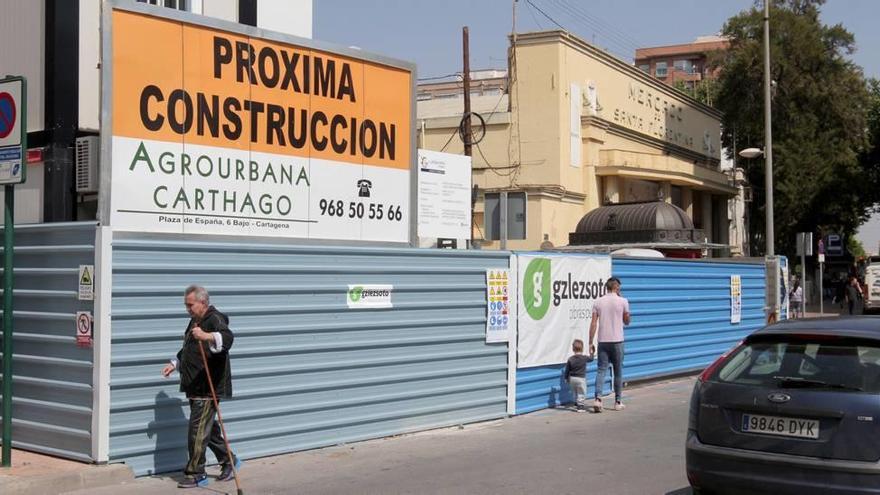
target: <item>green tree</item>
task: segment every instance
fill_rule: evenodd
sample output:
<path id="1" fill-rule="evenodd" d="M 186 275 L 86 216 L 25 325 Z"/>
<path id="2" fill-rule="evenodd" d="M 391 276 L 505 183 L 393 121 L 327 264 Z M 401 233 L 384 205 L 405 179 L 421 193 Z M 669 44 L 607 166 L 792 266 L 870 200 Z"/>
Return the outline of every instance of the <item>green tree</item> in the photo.
<path id="1" fill-rule="evenodd" d="M 854 236 L 849 236 L 847 243 L 847 250 L 853 257 L 857 259 L 861 257 L 865 257 L 866 253 L 863 244 Z"/>
<path id="2" fill-rule="evenodd" d="M 673 83 L 673 87 L 688 96 L 709 106 L 714 106 L 717 98 L 718 90 L 718 83 L 713 79 L 706 79 L 699 81 L 695 81 L 693 87 L 688 87 L 685 81 L 678 80 Z"/>
<path id="3" fill-rule="evenodd" d="M 867 123 L 869 147 L 861 154 L 860 163 L 865 180 L 859 182 L 860 187 L 859 194 L 873 204 L 872 213 L 880 212 L 880 163 L 880 80 L 871 78 L 868 82 L 869 98 L 869 104 L 867 114 Z"/>
<path id="4" fill-rule="evenodd" d="M 841 25 L 827 26 L 818 17 L 825 0 L 771 0 L 770 27 L 771 77 L 775 82 L 772 104 L 775 242 L 779 254 L 794 254 L 795 234 L 799 232 L 832 231 L 849 236 L 865 221 L 876 201 L 879 174 L 866 174 L 865 155 L 869 149 L 868 116 L 871 101 L 867 83 L 860 68 L 846 58 L 855 50 L 855 37 Z M 763 2 L 756 2 L 755 6 L 729 19 L 722 32 L 731 39 L 731 49 L 718 59 L 720 70 L 716 105 L 724 114 L 722 140 L 731 154 L 745 147 L 763 147 L 764 134 L 763 61 Z M 754 193 L 750 208 L 750 240 L 754 254 L 764 250 L 765 212 L 764 159 L 742 161 Z"/>

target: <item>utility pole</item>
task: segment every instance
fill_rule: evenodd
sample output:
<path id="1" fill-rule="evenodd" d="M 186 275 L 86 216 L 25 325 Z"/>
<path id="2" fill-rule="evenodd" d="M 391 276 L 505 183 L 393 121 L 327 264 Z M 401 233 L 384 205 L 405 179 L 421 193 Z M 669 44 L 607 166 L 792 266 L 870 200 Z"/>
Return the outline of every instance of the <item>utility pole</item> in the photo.
<path id="1" fill-rule="evenodd" d="M 764 0 L 764 92 L 765 114 L 765 141 L 764 145 L 765 167 L 765 190 L 766 234 L 765 244 L 766 243 L 765 255 L 770 256 L 775 255 L 774 238 L 774 219 L 772 143 L 771 120 L 771 84 L 770 61 L 770 30 L 769 26 L 770 0 Z"/>
<path id="2" fill-rule="evenodd" d="M 512 20 L 511 43 L 508 52 L 508 72 L 507 76 L 508 84 L 507 88 L 508 96 L 508 112 L 512 111 L 513 106 L 511 89 L 516 71 L 515 61 L 515 53 L 517 38 L 516 19 L 517 21 L 517 8 L 518 0 L 513 0 L 512 5 Z"/>
<path id="3" fill-rule="evenodd" d="M 462 29 L 463 55 L 463 85 L 464 107 L 464 112 L 462 121 L 463 127 L 464 154 L 467 156 L 472 156 L 472 146 L 471 139 L 472 135 L 471 124 L 470 83 L 469 54 L 469 34 L 467 25 Z"/>

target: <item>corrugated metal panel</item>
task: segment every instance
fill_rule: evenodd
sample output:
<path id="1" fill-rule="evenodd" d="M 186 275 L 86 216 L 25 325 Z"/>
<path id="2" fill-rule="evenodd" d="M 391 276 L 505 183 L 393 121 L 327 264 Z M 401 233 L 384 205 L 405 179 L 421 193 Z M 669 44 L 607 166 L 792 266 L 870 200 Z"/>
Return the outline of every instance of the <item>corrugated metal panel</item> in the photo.
<path id="1" fill-rule="evenodd" d="M 188 410 L 175 380 L 160 378 L 159 370 L 178 350 L 187 320 L 182 303 L 182 289 L 194 282 L 208 287 L 213 304 L 229 315 L 237 338 L 232 353 L 234 398 L 221 406 L 234 449 L 245 457 L 263 456 L 442 426 L 503 417 L 507 409 L 507 345 L 485 345 L 485 269 L 509 266 L 509 252 L 492 252 L 304 246 L 125 239 L 116 237 L 113 248 L 113 263 L 110 461 L 126 461 L 138 474 L 181 469 L 186 459 L 186 418 Z M 393 310 L 348 310 L 345 297 L 348 284 L 394 284 Z"/>
<path id="2" fill-rule="evenodd" d="M 626 329 L 624 375 L 626 380 L 641 379 L 703 368 L 746 335 L 764 325 L 765 269 L 764 263 L 739 263 L 613 258 L 612 273 L 622 281 L 624 294 L 630 303 L 633 321 Z M 520 414 L 572 401 L 567 386 L 561 379 L 562 364 L 517 370 L 517 413 Z M 743 288 L 742 305 L 742 320 L 740 324 L 730 324 L 730 275 L 741 275 Z M 588 397 L 592 397 L 595 368 L 595 362 L 588 369 Z M 605 392 L 610 391 L 611 376 L 606 381 Z"/>
<path id="3" fill-rule="evenodd" d="M 95 224 L 91 222 L 16 226 L 15 239 L 13 390 L 13 446 L 79 460 L 91 460 L 92 380 L 93 349 L 78 348 L 75 343 L 75 315 L 77 311 L 93 311 L 93 302 L 78 300 L 78 268 L 80 264 L 94 264 Z"/>

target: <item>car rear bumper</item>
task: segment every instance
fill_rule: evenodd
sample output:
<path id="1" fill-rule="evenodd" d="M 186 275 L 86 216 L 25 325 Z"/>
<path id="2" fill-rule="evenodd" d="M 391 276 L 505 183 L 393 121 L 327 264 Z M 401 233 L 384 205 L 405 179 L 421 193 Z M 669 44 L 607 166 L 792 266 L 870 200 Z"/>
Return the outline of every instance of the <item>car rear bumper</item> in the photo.
<path id="1" fill-rule="evenodd" d="M 800 495 L 819 494 L 880 494 L 880 463 L 852 461 L 843 461 L 746 450 L 702 444 L 693 430 L 689 430 L 686 445 L 686 460 L 688 479 L 696 486 L 716 493 L 796 493 Z"/>

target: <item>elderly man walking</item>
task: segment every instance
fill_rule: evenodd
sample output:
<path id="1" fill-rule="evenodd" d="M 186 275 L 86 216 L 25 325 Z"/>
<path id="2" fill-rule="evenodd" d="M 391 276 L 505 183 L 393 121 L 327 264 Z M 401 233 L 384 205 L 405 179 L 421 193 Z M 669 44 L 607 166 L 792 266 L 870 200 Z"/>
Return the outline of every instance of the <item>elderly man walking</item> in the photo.
<path id="1" fill-rule="evenodd" d="M 226 448 L 219 425 L 215 420 L 216 410 L 211 395 L 207 374 L 199 347 L 207 347 L 206 356 L 212 382 L 218 399 L 232 397 L 229 351 L 235 338 L 228 326 L 228 317 L 210 305 L 209 294 L 204 287 L 193 285 L 185 290 L 185 306 L 191 318 L 186 328 L 182 348 L 162 371 L 163 376 L 168 377 L 176 370 L 180 373 L 180 391 L 186 394 L 190 407 L 188 442 L 189 459 L 183 473 L 188 477 L 177 485 L 181 488 L 193 488 L 207 486 L 208 480 L 205 470 L 206 449 L 210 448 L 222 466 L 219 482 L 233 479 L 233 463 L 237 471 L 240 461 Z"/>
<path id="2" fill-rule="evenodd" d="M 621 284 L 618 278 L 612 277 L 606 283 L 606 294 L 598 299 L 594 305 L 589 337 L 592 344 L 598 332 L 598 367 L 595 384 L 595 399 L 593 407 L 594 412 L 602 412 L 603 408 L 601 399 L 605 376 L 610 363 L 613 368 L 615 401 L 614 410 L 621 411 L 626 407 L 622 404 L 624 340 L 623 326 L 630 324 L 630 312 L 628 300 L 623 298 L 620 293 Z M 591 344 L 590 354 L 595 356 L 596 346 Z"/>

